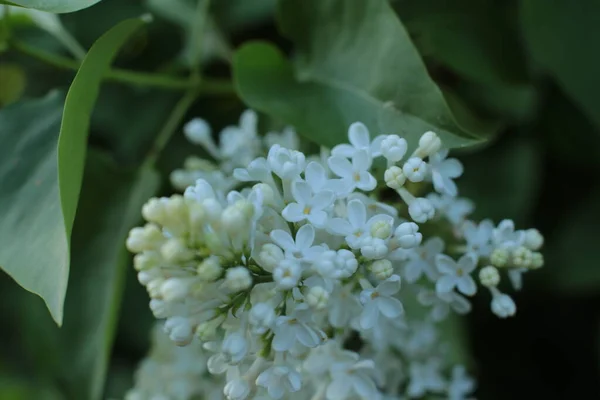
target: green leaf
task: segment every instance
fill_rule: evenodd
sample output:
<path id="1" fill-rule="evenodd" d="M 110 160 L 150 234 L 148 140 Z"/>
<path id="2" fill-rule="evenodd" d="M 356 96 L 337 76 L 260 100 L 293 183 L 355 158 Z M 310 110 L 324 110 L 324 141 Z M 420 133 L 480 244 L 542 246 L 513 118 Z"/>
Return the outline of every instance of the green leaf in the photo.
<path id="1" fill-rule="evenodd" d="M 13 349 L 11 363 L 34 376 L 45 380 L 62 389 L 64 398 L 96 400 L 101 397 L 121 303 L 125 275 L 131 267 L 130 257 L 124 245 L 128 231 L 140 220 L 140 209 L 144 202 L 156 192 L 159 185 L 158 175 L 151 169 L 136 171 L 124 170 L 98 152 L 91 152 L 86 162 L 85 177 L 75 225 L 72 246 L 72 260 L 63 327 L 58 328 L 45 310 L 39 298 L 19 289 L 11 282 L 2 282 L 0 304 L 11 304 L 0 310 L 0 323 L 4 326 L 14 327 L 19 333 L 18 337 L 10 337 Z M 0 336 L 4 342 L 7 336 Z"/>
<path id="2" fill-rule="evenodd" d="M 242 47 L 234 58 L 234 76 L 241 98 L 252 107 L 265 112 L 297 127 L 300 133 L 321 144 L 331 146 L 346 140 L 347 127 L 357 120 L 365 123 L 374 134 L 402 134 L 413 144 L 428 129 L 439 133 L 446 145 L 454 148 L 478 142 L 457 125 L 441 91 L 429 76 L 421 59 L 400 22 L 385 0 L 375 0 L 367 2 L 285 0 L 280 3 L 279 18 L 282 31 L 296 44 L 297 58 L 295 66 L 288 62 L 276 48 L 263 43 L 253 43 Z"/>
<path id="3" fill-rule="evenodd" d="M 62 311 L 68 276 L 69 249 L 60 202 L 56 145 L 62 112 L 63 96 L 55 92 L 40 100 L 15 104 L 0 110 L 1 141 L 0 152 L 0 181 L 2 185 L 0 200 L 3 217 L 0 223 L 0 266 L 24 288 L 42 297 L 57 322 L 62 321 Z"/>
<path id="4" fill-rule="evenodd" d="M 12 5 L 20 6 L 53 13 L 64 13 L 77 11 L 91 6 L 99 2 L 101 0 L 11 0 L 9 1 L 4 1 L 1 3 Z"/>
<path id="5" fill-rule="evenodd" d="M 521 4 L 521 22 L 525 37 L 534 60 L 539 63 L 542 68 L 553 76 L 564 90 L 582 109 L 594 122 L 600 128 L 600 92 L 598 88 L 600 84 L 600 55 L 590 45 L 600 40 L 600 26 L 597 19 L 600 14 L 600 3 L 596 0 L 557 0 L 550 2 L 543 0 L 523 0 Z"/>
<path id="6" fill-rule="evenodd" d="M 12 215 L 0 223 L 0 235 L 4 244 L 0 250 L 0 264 L 20 285 L 42 297 L 56 322 L 61 325 L 69 267 L 69 245 L 82 179 L 90 117 L 98 94 L 103 74 L 108 69 L 118 50 L 132 33 L 144 23 L 139 19 L 130 19 L 119 24 L 102 36 L 90 49 L 71 85 L 65 101 L 57 148 L 56 144 L 56 117 L 60 114 L 61 102 L 56 94 L 30 105 L 23 104 L 0 114 L 0 124 L 7 128 L 2 132 L 5 155 L 0 161 L 0 177 L 3 182 L 8 182 L 5 194 L 0 199 L 0 205 Z"/>
<path id="7" fill-rule="evenodd" d="M 478 220 L 490 217 L 495 223 L 506 218 L 514 219 L 519 223 L 524 223 L 535 203 L 536 197 L 540 188 L 540 178 L 542 171 L 542 160 L 535 142 L 525 138 L 506 140 L 506 141 L 479 153 L 461 156 L 465 171 L 463 176 L 457 181 L 460 195 L 472 199 L 476 205 L 473 217 Z"/>

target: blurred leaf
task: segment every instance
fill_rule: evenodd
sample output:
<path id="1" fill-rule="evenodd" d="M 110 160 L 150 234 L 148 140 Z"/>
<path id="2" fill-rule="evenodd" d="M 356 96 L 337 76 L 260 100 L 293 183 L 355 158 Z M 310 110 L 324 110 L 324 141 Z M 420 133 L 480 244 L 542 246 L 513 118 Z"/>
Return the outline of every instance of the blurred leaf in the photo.
<path id="1" fill-rule="evenodd" d="M 465 172 L 458 182 L 460 196 L 472 199 L 475 205 L 474 219 L 478 220 L 490 217 L 496 223 L 503 219 L 510 218 L 522 223 L 528 215 L 535 203 L 536 196 L 540 188 L 540 180 L 542 169 L 540 154 L 535 142 L 525 138 L 512 138 L 482 153 L 462 156 Z"/>
<path id="2" fill-rule="evenodd" d="M 32 24 L 49 33 L 61 43 L 66 49 L 70 51 L 72 55 L 79 59 L 83 58 L 86 52 L 72 35 L 64 28 L 58 15 L 47 12 L 18 7 L 4 7 L 0 9 L 0 18 L 4 18 L 9 12 L 9 23 L 11 26 L 15 25 Z"/>
<path id="3" fill-rule="evenodd" d="M 125 275 L 130 265 L 130 257 L 124 245 L 128 232 L 139 221 L 141 205 L 156 192 L 160 181 L 155 171 L 144 169 L 136 173 L 124 172 L 109 160 L 91 152 L 87 164 L 81 200 L 74 229 L 73 242 L 73 264 L 65 309 L 65 325 L 60 334 L 64 357 L 68 360 L 61 377 L 66 380 L 72 398 L 99 399 L 101 396 L 121 303 Z"/>
<path id="4" fill-rule="evenodd" d="M 243 0 L 220 0 L 214 2 L 211 10 L 221 27 L 228 32 L 237 32 L 262 23 L 269 20 L 273 15 L 277 4 L 277 0 L 255 0 L 251 1 Z"/>
<path id="5" fill-rule="evenodd" d="M 66 398 L 95 400 L 101 397 L 121 303 L 125 275 L 130 267 L 130 258 L 124 246 L 127 233 L 138 221 L 142 204 L 157 191 L 159 181 L 158 176 L 153 170 L 125 171 L 100 153 L 91 152 L 86 162 L 85 177 L 75 225 L 72 246 L 72 265 L 65 309 L 64 325 L 60 328 L 56 327 L 38 299 L 14 286 L 2 287 L 2 304 L 12 304 L 0 313 L 1 322 L 15 330 L 15 337 L 2 337 L 3 342 L 10 342 L 15 349 L 13 354 L 15 367 L 19 365 L 31 375 L 53 381 L 62 390 Z"/>
<path id="6" fill-rule="evenodd" d="M 0 1 L 1 3 L 20 6 L 33 9 L 55 13 L 64 13 L 76 11 L 89 7 L 99 2 L 101 0 L 9 0 L 7 1 Z"/>
<path id="7" fill-rule="evenodd" d="M 541 109 L 537 129 L 549 150 L 552 157 L 559 162 L 589 169 L 598 169 L 600 156 L 600 128 L 596 127 L 584 113 L 571 101 L 556 88 L 552 88 L 546 96 L 544 107 Z"/>
<path id="8" fill-rule="evenodd" d="M 5 106 L 18 100 L 22 95 L 25 89 L 26 83 L 26 77 L 25 73 L 18 64 L 1 63 L 0 66 L 0 107 Z"/>
<path id="9" fill-rule="evenodd" d="M 395 8 L 404 22 L 416 45 L 430 67 L 433 77 L 442 85 L 451 87 L 467 100 L 471 106 L 486 114 L 500 118 L 519 121 L 531 119 L 536 109 L 537 92 L 529 80 L 529 70 L 521 43 L 518 21 L 516 17 L 517 9 L 515 1 L 498 2 L 491 0 L 461 0 L 449 2 L 444 0 L 402 0 L 394 2 Z"/>
<path id="10" fill-rule="evenodd" d="M 600 25 L 597 20 L 600 13 L 600 3 L 596 0 L 558 0 L 550 2 L 543 0 L 521 0 L 521 22 L 523 31 L 533 57 L 543 69 L 552 74 L 563 89 L 576 102 L 598 127 L 600 127 L 600 73 L 600 57 L 597 52 L 591 49 L 589 45 L 600 41 Z"/>
<path id="11" fill-rule="evenodd" d="M 597 188 L 594 192 L 590 193 L 582 203 L 568 212 L 564 218 L 559 230 L 559 235 L 549 250 L 552 262 L 546 272 L 552 276 L 554 285 L 563 290 L 576 293 L 580 295 L 597 293 L 600 286 L 600 264 L 597 257 L 598 249 L 598 228 L 600 224 L 600 188 Z"/>

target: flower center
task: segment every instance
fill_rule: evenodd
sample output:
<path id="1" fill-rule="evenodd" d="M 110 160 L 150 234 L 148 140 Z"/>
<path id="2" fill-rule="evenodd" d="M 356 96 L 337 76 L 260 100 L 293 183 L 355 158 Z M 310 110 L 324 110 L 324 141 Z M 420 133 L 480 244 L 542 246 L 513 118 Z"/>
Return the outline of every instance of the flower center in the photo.
<path id="1" fill-rule="evenodd" d="M 373 300 L 379 297 L 380 295 L 377 291 L 373 291 L 375 292 L 372 292 L 370 296 L 372 300 Z"/>
<path id="2" fill-rule="evenodd" d="M 357 171 L 356 173 L 354 173 L 353 177 L 356 182 L 359 182 L 361 178 L 360 179 L 360 175 Z"/>
<path id="3" fill-rule="evenodd" d="M 307 215 L 311 213 L 311 207 L 307 206 L 306 206 L 303 211 L 304 214 Z"/>
<path id="4" fill-rule="evenodd" d="M 456 271 L 457 276 L 461 277 L 462 276 L 464 275 L 464 272 L 462 268 L 458 268 Z"/>

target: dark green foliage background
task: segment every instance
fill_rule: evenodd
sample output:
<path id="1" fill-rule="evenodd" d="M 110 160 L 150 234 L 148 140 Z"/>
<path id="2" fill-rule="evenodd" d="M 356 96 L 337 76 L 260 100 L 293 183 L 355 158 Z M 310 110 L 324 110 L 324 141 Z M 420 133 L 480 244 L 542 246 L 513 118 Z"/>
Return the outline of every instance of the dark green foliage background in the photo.
<path id="1" fill-rule="evenodd" d="M 544 269 L 527 275 L 524 291 L 516 295 L 518 314 L 511 320 L 499 320 L 489 312 L 489 296 L 482 291 L 464 325 L 461 350 L 479 381 L 477 399 L 600 399 L 600 256 L 600 77 L 600 2 L 593 0 L 395 0 L 389 1 L 460 124 L 459 137 L 483 143 L 454 151 L 465 164 L 465 174 L 459 182 L 460 193 L 477 201 L 476 218 L 515 218 L 519 227 L 537 226 L 546 237 Z M 139 222 L 139 207 L 151 194 L 169 194 L 168 173 L 181 164 L 185 156 L 198 151 L 183 140 L 179 127 L 158 158 L 155 171 L 145 164 L 157 136 L 182 92 L 104 82 L 92 114 L 84 176 L 71 243 L 71 267 L 62 329 L 56 326 L 40 298 L 24 290 L 0 271 L 0 399 L 78 399 L 119 398 L 131 384 L 134 368 L 147 351 L 152 323 L 147 296 L 138 282 L 122 243 L 128 228 Z M 184 115 L 206 117 L 216 129 L 235 121 L 245 106 L 240 97 L 259 109 L 288 122 L 298 122 L 297 108 L 313 113 L 302 97 L 273 105 L 282 92 L 305 93 L 306 85 L 317 86 L 322 96 L 340 105 L 353 103 L 328 87 L 328 73 L 360 84 L 360 52 L 334 57 L 320 63 L 302 53 L 316 30 L 332 27 L 337 23 L 316 15 L 308 33 L 293 31 L 293 24 L 278 28 L 274 0 L 213 0 L 210 11 L 224 47 L 205 43 L 202 64 L 204 76 L 217 79 L 231 77 L 233 64 L 240 92 L 201 96 Z M 122 47 L 115 65 L 126 69 L 184 76 L 188 66 L 176 56 L 188 43 L 192 26 L 138 0 L 104 0 L 92 7 L 61 16 L 62 22 L 86 49 L 117 23 L 153 10 L 155 19 Z M 0 122 L 16 109 L 56 111 L 74 78 L 74 72 L 50 67 L 4 45 L 0 35 Z M 284 62 L 288 71 L 259 59 L 251 68 L 276 68 L 282 75 L 275 87 L 243 84 L 244 75 L 258 80 L 264 70 L 246 68 L 250 51 L 269 52 L 264 43 L 234 55 L 236 48 L 255 40 L 271 42 L 287 58 L 296 48 L 301 54 Z M 52 53 L 66 55 L 59 43 L 33 26 L 22 25 L 12 32 L 24 41 Z M 10 155 L 8 135 L 27 134 L 25 121 L 22 131 L 0 124 L 0 157 Z M 302 129 L 307 131 L 322 122 L 333 125 L 354 115 L 326 117 L 311 114 Z M 394 82 L 394 65 L 387 65 L 381 81 Z M 372 121 L 395 128 L 395 114 L 389 119 Z M 291 71 L 295 68 L 307 79 L 297 83 Z M 350 8 L 364 1 L 334 1 Z M 21 71 L 20 78 L 4 68 L 8 65 Z M 285 7 L 298 7 L 299 1 L 288 0 Z M 329 136 L 322 141 L 333 143 L 338 139 Z M 366 88 L 376 99 L 380 92 Z M 25 243 L 26 252 L 35 250 Z"/>

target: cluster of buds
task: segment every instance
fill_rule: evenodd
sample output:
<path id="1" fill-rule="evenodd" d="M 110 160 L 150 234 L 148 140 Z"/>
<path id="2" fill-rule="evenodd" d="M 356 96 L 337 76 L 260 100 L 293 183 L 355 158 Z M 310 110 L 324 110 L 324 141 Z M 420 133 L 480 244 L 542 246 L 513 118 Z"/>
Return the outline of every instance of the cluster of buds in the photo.
<path id="1" fill-rule="evenodd" d="M 221 385 L 220 395 L 230 400 L 259 399 L 306 399 L 319 400 L 419 398 L 432 393 L 455 400 L 468 398 L 475 386 L 462 365 L 449 365 L 446 347 L 440 340 L 438 323 L 453 314 L 470 312 L 470 299 L 481 286 L 491 292 L 491 311 L 502 318 L 514 315 L 517 307 L 509 295 L 500 291 L 501 273 L 505 269 L 514 288 L 520 289 L 522 273 L 544 264 L 539 250 L 544 240 L 537 230 L 518 231 L 509 219 L 496 225 L 487 220 L 477 223 L 467 219 L 474 206 L 468 199 L 459 198 L 455 181 L 463 172 L 462 163 L 449 156 L 437 134 L 426 131 L 415 145 L 396 135 L 371 136 L 365 125 L 358 122 L 348 127 L 349 142 L 309 157 L 297 149 L 298 139 L 291 129 L 261 137 L 256 134 L 256 114 L 247 110 L 238 125 L 221 131 L 219 147 L 212 140 L 208 123 L 195 119 L 184 128 L 191 142 L 201 144 L 214 159 L 212 170 L 187 168 L 172 175 L 177 187 L 192 175 L 195 180 L 181 195 L 151 199 L 141 211 L 148 224 L 132 230 L 127 241 L 140 282 L 149 291 L 151 309 L 157 319 L 164 319 L 164 332 L 176 346 L 201 346 L 208 358 L 199 360 Z M 186 399 L 173 393 L 155 393 L 163 398 Z"/>

